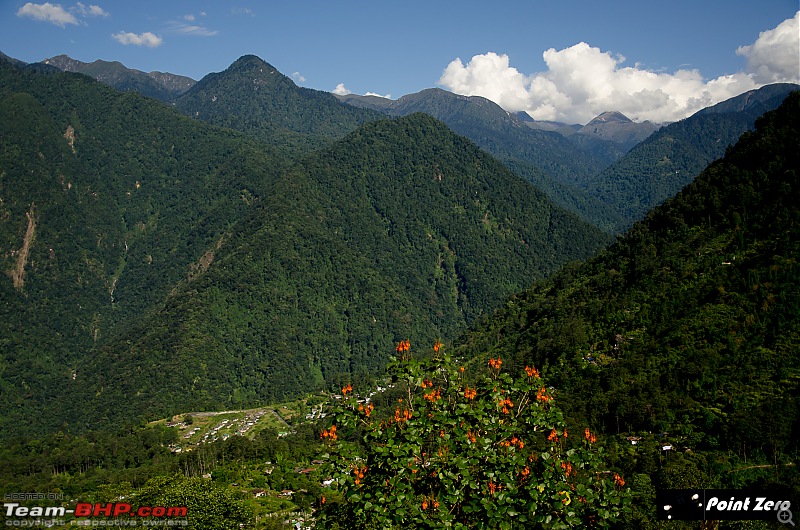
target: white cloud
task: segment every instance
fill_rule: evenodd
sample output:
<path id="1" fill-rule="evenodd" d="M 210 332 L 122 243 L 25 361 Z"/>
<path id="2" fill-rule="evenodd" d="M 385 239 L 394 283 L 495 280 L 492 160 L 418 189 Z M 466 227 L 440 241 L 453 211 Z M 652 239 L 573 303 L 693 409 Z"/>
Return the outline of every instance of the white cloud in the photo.
<path id="1" fill-rule="evenodd" d="M 36 20 L 49 22 L 64 28 L 66 24 L 72 24 L 77 25 L 78 21 L 76 17 L 67 11 L 59 4 L 52 4 L 48 2 L 41 4 L 36 4 L 28 2 L 17 11 L 16 15 L 19 17 L 29 17 Z"/>
<path id="2" fill-rule="evenodd" d="M 172 24 L 172 29 L 177 32 L 185 35 L 206 36 L 215 36 L 220 33 L 216 30 L 211 30 L 203 26 L 197 25 L 191 25 L 180 22 L 176 22 Z"/>
<path id="3" fill-rule="evenodd" d="M 109 13 L 99 6 L 95 5 L 91 5 L 87 6 L 79 2 L 73 10 L 82 16 L 108 17 Z"/>
<path id="4" fill-rule="evenodd" d="M 231 9 L 231 13 L 235 15 L 240 15 L 253 17 L 256 15 L 255 14 L 252 9 L 246 7 L 244 8 L 235 8 Z"/>
<path id="5" fill-rule="evenodd" d="M 340 96 L 351 94 L 353 93 L 348 89 L 347 89 L 343 83 L 339 83 L 336 87 L 332 92 L 337 95 L 342 95 Z"/>
<path id="6" fill-rule="evenodd" d="M 363 95 L 368 96 L 374 96 L 383 98 L 387 99 L 391 99 L 391 94 L 382 95 L 377 93 L 372 92 L 368 92 Z"/>
<path id="7" fill-rule="evenodd" d="M 742 46 L 737 49 L 736 53 L 746 58 L 749 71 L 758 82 L 765 84 L 779 82 L 800 82 L 800 11 L 798 11 L 793 18 L 786 20 L 773 29 L 761 32 L 757 40 L 750 46 Z"/>
<path id="8" fill-rule="evenodd" d="M 300 72 L 296 71 L 291 74 L 291 77 L 298 83 L 302 83 L 306 81 L 306 79 Z"/>
<path id="9" fill-rule="evenodd" d="M 740 47 L 735 53 L 747 57 L 748 71 L 706 80 L 697 69 L 680 69 L 672 73 L 646 70 L 638 64 L 631 67 L 623 66 L 625 57 L 602 51 L 583 42 L 561 50 L 550 49 L 542 53 L 547 70 L 527 75 L 512 67 L 508 56 L 491 52 L 475 56 L 466 64 L 457 58 L 446 67 L 438 83 L 457 94 L 479 95 L 490 99 L 509 111 L 527 111 L 534 119 L 585 123 L 604 111 L 617 110 L 635 120 L 661 122 L 675 121 L 684 118 L 705 107 L 766 84 L 781 81 L 800 81 L 800 60 L 798 24 L 800 15 L 794 16 L 773 29 L 762 33 L 753 45 Z"/>
<path id="10" fill-rule="evenodd" d="M 112 37 L 123 45 L 131 45 L 153 47 L 158 47 L 163 43 L 163 39 L 159 36 L 151 32 L 146 32 L 141 34 L 137 34 L 128 32 L 120 32 L 112 35 Z"/>
<path id="11" fill-rule="evenodd" d="M 167 31 L 174 33 L 185 35 L 202 36 L 208 37 L 218 35 L 219 31 L 210 29 L 204 26 L 196 24 L 191 24 L 187 23 L 195 20 L 195 16 L 191 14 L 180 17 L 183 20 L 175 20 L 168 22 L 168 27 Z"/>

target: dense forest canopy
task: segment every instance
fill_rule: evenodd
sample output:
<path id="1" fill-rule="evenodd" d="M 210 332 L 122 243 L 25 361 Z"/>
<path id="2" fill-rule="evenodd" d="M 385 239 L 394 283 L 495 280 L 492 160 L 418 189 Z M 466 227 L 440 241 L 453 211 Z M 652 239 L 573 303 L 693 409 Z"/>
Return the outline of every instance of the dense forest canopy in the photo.
<path id="1" fill-rule="evenodd" d="M 385 364 L 388 346 L 405 335 L 451 338 L 506 297 L 571 260 L 585 258 L 610 241 L 600 231 L 550 203 L 543 194 L 438 121 L 421 114 L 370 123 L 315 153 L 291 155 L 238 133 L 183 116 L 167 106 L 135 94 L 122 94 L 80 75 L 16 67 L 0 64 L 3 94 L 2 211 L 3 268 L 10 273 L 3 283 L 4 369 L 2 380 L 4 433 L 45 432 L 58 427 L 79 431 L 145 417 L 153 419 L 189 408 L 233 408 L 297 396 L 310 390 L 334 387 L 343 379 L 374 377 Z M 253 70 L 279 84 L 292 100 L 313 110 L 313 101 L 259 59 L 243 57 L 227 74 Z M 310 128 L 312 136 L 330 124 L 343 136 L 357 111 L 331 98 L 321 105 L 339 107 L 343 116 Z M 28 406 L 44 419 L 35 425 L 21 422 Z"/>

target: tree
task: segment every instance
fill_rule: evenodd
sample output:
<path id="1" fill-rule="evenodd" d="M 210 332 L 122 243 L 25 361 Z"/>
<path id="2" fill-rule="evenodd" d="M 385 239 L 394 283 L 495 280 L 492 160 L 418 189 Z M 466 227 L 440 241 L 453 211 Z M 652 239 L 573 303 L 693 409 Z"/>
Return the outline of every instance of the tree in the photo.
<path id="1" fill-rule="evenodd" d="M 631 498 L 622 476 L 599 468 L 602 452 L 589 428 L 578 436 L 568 433 L 561 412 L 555 405 L 552 391 L 545 386 L 536 368 L 529 367 L 517 378 L 501 370 L 502 359 L 490 359 L 487 369 L 473 380 L 437 342 L 432 359 L 412 360 L 407 340 L 397 346 L 402 359 L 389 365 L 396 389 L 403 391 L 392 414 L 381 421 L 372 404 L 353 395 L 350 384 L 341 390 L 345 397 L 336 410 L 334 425 L 322 432 L 342 502 L 335 502 L 337 491 L 324 500 L 318 523 L 322 528 L 534 528 L 605 527 L 625 509 Z M 355 429 L 361 433 L 362 445 L 344 442 L 342 433 Z"/>
<path id="2" fill-rule="evenodd" d="M 163 476 L 152 479 L 138 492 L 137 501 L 140 506 L 187 507 L 188 528 L 198 530 L 238 530 L 242 528 L 252 528 L 252 511 L 231 489 L 216 486 L 210 481 L 198 478 L 186 478 L 179 476 L 169 477 Z"/>

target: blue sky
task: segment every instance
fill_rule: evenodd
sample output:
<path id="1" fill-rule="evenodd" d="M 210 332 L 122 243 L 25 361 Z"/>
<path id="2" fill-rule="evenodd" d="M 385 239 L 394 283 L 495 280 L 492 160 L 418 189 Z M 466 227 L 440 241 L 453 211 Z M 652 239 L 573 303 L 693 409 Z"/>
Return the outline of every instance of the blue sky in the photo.
<path id="1" fill-rule="evenodd" d="M 485 95 L 511 111 L 526 110 L 536 118 L 584 122 L 603 110 L 621 110 L 636 119 L 668 121 L 745 90 L 773 81 L 799 80 L 800 66 L 796 49 L 798 0 L 682 0 L 651 2 L 546 1 L 480 2 L 464 1 L 348 2 L 297 1 L 242 2 L 168 0 L 29 2 L 4 0 L 0 5 L 0 51 L 29 63 L 64 53 L 82 61 L 117 60 L 132 68 L 173 72 L 199 79 L 210 72 L 221 71 L 243 54 L 256 54 L 304 86 L 321 90 L 399 96 L 435 86 L 470 95 Z M 762 32 L 771 32 L 762 47 L 755 46 Z"/>

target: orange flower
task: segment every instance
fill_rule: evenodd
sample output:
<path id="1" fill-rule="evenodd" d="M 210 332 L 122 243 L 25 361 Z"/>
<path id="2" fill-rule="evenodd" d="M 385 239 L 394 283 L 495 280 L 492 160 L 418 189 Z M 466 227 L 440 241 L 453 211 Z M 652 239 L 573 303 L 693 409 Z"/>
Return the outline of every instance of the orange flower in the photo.
<path id="1" fill-rule="evenodd" d="M 549 441 L 558 441 L 558 437 L 557 432 L 555 428 L 553 428 L 547 439 Z"/>
<path id="2" fill-rule="evenodd" d="M 428 509 L 428 505 L 427 498 L 425 501 L 424 499 L 421 505 L 421 506 L 423 510 L 427 510 Z"/>
<path id="3" fill-rule="evenodd" d="M 367 470 L 367 466 L 355 466 L 353 470 L 353 475 L 356 477 L 354 481 L 356 485 L 360 484 L 361 479 L 363 479 Z"/>
<path id="4" fill-rule="evenodd" d="M 545 387 L 541 387 L 537 392 L 536 400 L 544 402 L 546 403 L 553 399 L 551 396 L 546 395 L 546 389 Z"/>
<path id="5" fill-rule="evenodd" d="M 440 399 L 441 399 L 441 392 L 438 388 L 437 390 L 429 392 L 424 395 L 424 398 L 432 403 Z"/>
<path id="6" fill-rule="evenodd" d="M 520 475 L 522 480 L 526 480 L 530 474 L 530 470 L 528 466 L 527 466 L 520 471 Z"/>
<path id="7" fill-rule="evenodd" d="M 399 406 L 395 412 L 395 422 L 401 423 L 410 419 L 411 419 L 412 415 L 411 410 L 405 409 L 401 412 Z"/>
<path id="8" fill-rule="evenodd" d="M 475 399 L 476 395 L 476 391 L 475 389 L 471 389 L 468 387 L 466 387 L 464 393 L 465 398 L 470 400 Z"/>
<path id="9" fill-rule="evenodd" d="M 568 434 L 566 429 L 564 429 L 563 432 L 563 437 L 566 438 L 568 437 Z"/>
<path id="10" fill-rule="evenodd" d="M 326 497 L 323 495 L 320 500 L 320 504 L 324 505 L 326 501 Z"/>
<path id="11" fill-rule="evenodd" d="M 492 481 L 490 481 L 487 486 L 488 486 L 489 492 L 490 494 L 494 495 L 496 491 L 500 489 L 500 486 L 496 484 Z"/>
<path id="12" fill-rule="evenodd" d="M 348 385 L 342 388 L 342 395 L 346 395 L 353 390 L 353 388 L 351 384 L 348 384 Z"/>
<path id="13" fill-rule="evenodd" d="M 499 370 L 502 364 L 502 360 L 499 358 L 496 359 L 492 358 L 488 363 L 489 366 L 494 369 Z"/>
<path id="14" fill-rule="evenodd" d="M 472 443 L 475 443 L 477 439 L 476 435 L 471 431 L 472 430 L 468 431 L 467 436 L 468 440 Z"/>
<path id="15" fill-rule="evenodd" d="M 615 473 L 614 474 L 614 478 L 615 484 L 616 486 L 621 488 L 625 485 L 625 481 L 624 480 L 619 474 Z"/>
<path id="16" fill-rule="evenodd" d="M 538 370 L 534 367 L 532 367 L 526 366 L 525 368 L 526 374 L 527 372 L 528 377 L 532 377 L 539 378 L 540 374 Z"/>
<path id="17" fill-rule="evenodd" d="M 589 429 L 590 428 L 585 428 L 584 432 L 586 440 L 590 442 L 591 443 L 595 443 L 596 441 L 596 436 L 592 434 L 591 433 Z"/>
<path id="18" fill-rule="evenodd" d="M 437 340 L 433 347 L 434 351 L 438 353 L 442 345 L 442 343 L 441 342 Z"/>
<path id="19" fill-rule="evenodd" d="M 500 400 L 498 403 L 498 407 L 500 407 L 503 414 L 509 414 L 514 405 L 512 401 L 508 398 L 507 398 Z"/>
<path id="20" fill-rule="evenodd" d="M 336 425 L 332 425 L 329 429 L 323 430 L 320 436 L 323 439 L 337 440 L 336 429 Z"/>
<path id="21" fill-rule="evenodd" d="M 407 338 L 406 340 L 402 341 L 399 342 L 396 348 L 396 352 L 398 353 L 405 352 L 409 351 L 410 347 L 410 342 Z"/>

